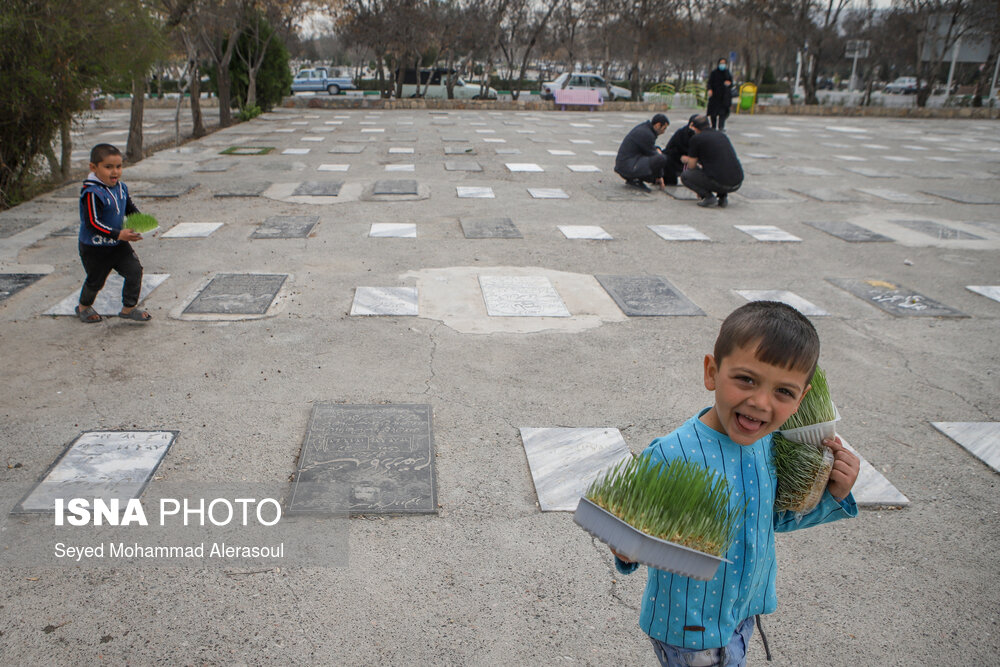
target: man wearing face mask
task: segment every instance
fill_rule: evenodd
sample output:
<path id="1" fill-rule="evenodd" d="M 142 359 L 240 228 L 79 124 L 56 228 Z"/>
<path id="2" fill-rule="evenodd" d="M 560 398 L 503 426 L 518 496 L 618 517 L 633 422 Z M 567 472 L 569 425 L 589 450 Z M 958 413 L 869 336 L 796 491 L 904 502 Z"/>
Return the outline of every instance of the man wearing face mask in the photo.
<path id="1" fill-rule="evenodd" d="M 728 69 L 727 58 L 721 58 L 716 69 L 710 73 L 707 85 L 708 104 L 706 113 L 713 129 L 717 129 L 724 132 L 726 119 L 729 115 L 732 102 L 732 76 Z"/>

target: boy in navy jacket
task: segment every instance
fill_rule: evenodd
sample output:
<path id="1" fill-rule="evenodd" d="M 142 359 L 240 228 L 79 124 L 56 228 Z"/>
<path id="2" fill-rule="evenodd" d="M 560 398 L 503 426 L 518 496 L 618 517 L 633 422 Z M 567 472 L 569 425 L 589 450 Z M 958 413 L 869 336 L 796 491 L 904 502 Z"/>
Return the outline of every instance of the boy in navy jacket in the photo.
<path id="1" fill-rule="evenodd" d="M 152 318 L 148 312 L 136 308 L 139 300 L 143 270 L 138 258 L 129 242 L 142 240 L 142 235 L 123 226 L 127 215 L 139 212 L 129 197 L 127 186 L 121 181 L 123 159 L 121 153 L 114 145 L 98 144 L 91 150 L 89 174 L 81 190 L 80 211 L 79 253 L 87 275 L 80 296 L 76 312 L 80 320 L 86 323 L 100 322 L 103 318 L 92 307 L 112 268 L 124 278 L 122 297 L 123 307 L 118 317 L 139 322 L 147 322 Z"/>

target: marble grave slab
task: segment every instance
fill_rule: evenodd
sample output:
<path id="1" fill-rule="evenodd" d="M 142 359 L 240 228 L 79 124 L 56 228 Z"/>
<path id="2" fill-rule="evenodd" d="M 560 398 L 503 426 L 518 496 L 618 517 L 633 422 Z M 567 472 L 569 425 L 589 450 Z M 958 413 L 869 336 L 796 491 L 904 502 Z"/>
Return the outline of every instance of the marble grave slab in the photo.
<path id="1" fill-rule="evenodd" d="M 14 509 L 15 513 L 42 513 L 54 511 L 54 499 L 81 497 L 87 498 L 118 499 L 122 506 L 130 499 L 139 498 L 177 436 L 176 431 L 93 431 L 83 433 L 71 443 L 42 478 Z"/>
<path id="2" fill-rule="evenodd" d="M 292 192 L 292 196 L 313 196 L 334 197 L 338 196 L 343 186 L 343 181 L 329 180 L 321 181 L 307 181 L 300 183 L 296 189 Z"/>
<path id="3" fill-rule="evenodd" d="M 255 155 L 266 155 L 275 149 L 273 147 L 261 146 L 231 146 L 220 152 L 220 154 L 227 155 L 252 156 Z"/>
<path id="4" fill-rule="evenodd" d="M 893 219 L 888 222 L 899 225 L 926 235 L 939 240 L 983 240 L 983 237 L 939 223 L 930 220 L 908 219 Z"/>
<path id="5" fill-rule="evenodd" d="M 878 198 L 895 203 L 906 204 L 930 204 L 937 203 L 933 200 L 919 195 L 883 188 L 855 188 L 860 192 L 871 195 Z"/>
<path id="6" fill-rule="evenodd" d="M 198 184 L 190 183 L 155 183 L 136 192 L 130 193 L 134 196 L 149 198 L 177 198 L 186 194 L 195 188 Z"/>
<path id="7" fill-rule="evenodd" d="M 855 224 L 845 221 L 806 221 L 803 223 L 848 242 L 891 242 L 893 239 Z"/>
<path id="8" fill-rule="evenodd" d="M 612 236 L 600 226 L 588 225 L 559 225 L 558 228 L 563 234 L 568 239 L 597 240 L 613 240 Z"/>
<path id="9" fill-rule="evenodd" d="M 602 170 L 595 165 L 583 164 L 577 165 L 567 165 L 567 168 L 571 171 L 577 173 L 584 173 L 601 172 Z"/>
<path id="10" fill-rule="evenodd" d="M 210 160 L 198 163 L 193 170 L 196 172 L 202 172 L 219 173 L 227 171 L 232 165 L 232 163 L 224 159 L 220 159 L 218 160 Z"/>
<path id="11" fill-rule="evenodd" d="M 487 198 L 494 199 L 495 195 L 492 187 L 472 186 L 456 186 L 456 193 L 458 198 Z"/>
<path id="12" fill-rule="evenodd" d="M 22 273 L 0 273 L 0 302 L 4 301 L 23 289 L 33 284 L 46 275 L 44 274 Z"/>
<path id="13" fill-rule="evenodd" d="M 859 202 L 864 201 L 861 197 L 850 192 L 831 188 L 790 188 L 792 192 L 798 193 L 822 202 Z"/>
<path id="14" fill-rule="evenodd" d="M 518 239 L 523 238 L 522 234 L 509 217 L 491 217 L 489 218 L 461 218 L 460 223 L 466 238 L 474 239 L 495 238 Z"/>
<path id="15" fill-rule="evenodd" d="M 415 172 L 415 164 L 386 164 L 384 170 L 387 172 Z"/>
<path id="16" fill-rule="evenodd" d="M 415 404 L 373 405 L 348 405 L 318 403 L 313 405 L 302 446 L 289 505 L 289 512 L 342 511 L 341 500 L 346 487 L 348 512 L 355 515 L 386 514 L 429 514 L 437 512 L 434 445 L 431 406 Z"/>
<path id="17" fill-rule="evenodd" d="M 183 314 L 265 315 L 287 279 L 287 274 L 249 274 L 222 273 L 216 275 L 183 310 Z"/>
<path id="18" fill-rule="evenodd" d="M 311 149 L 307 148 L 287 148 L 282 151 L 282 155 L 304 155 L 309 154 Z"/>
<path id="19" fill-rule="evenodd" d="M 356 288 L 350 315 L 355 316 L 418 316 L 418 287 L 382 287 L 360 286 Z"/>
<path id="20" fill-rule="evenodd" d="M 888 507 L 903 507 L 909 505 L 909 499 L 903 494 L 854 448 L 839 432 L 844 446 L 858 456 L 860 463 L 859 473 L 852 491 L 853 495 L 858 506 L 871 508 Z"/>
<path id="21" fill-rule="evenodd" d="M 586 191 L 595 198 L 601 201 L 616 202 L 652 202 L 658 200 L 650 194 L 636 188 L 630 187 L 619 181 L 620 182 L 605 182 L 595 183 L 586 187 Z"/>
<path id="22" fill-rule="evenodd" d="M 968 315 L 900 285 L 880 280 L 837 279 L 828 278 L 828 282 L 870 303 L 893 316 L 910 316 L 964 318 Z"/>
<path id="23" fill-rule="evenodd" d="M 520 433 L 541 511 L 575 511 L 580 498 L 596 477 L 610 467 L 632 456 L 631 452 L 617 428 L 548 428 L 520 427 Z"/>
<path id="24" fill-rule="evenodd" d="M 234 180 L 227 183 L 219 189 L 213 190 L 213 196 L 218 198 L 233 197 L 258 197 L 272 184 L 267 182 L 259 182 L 238 180 Z"/>
<path id="25" fill-rule="evenodd" d="M 319 220 L 319 216 L 270 216 L 259 226 L 255 229 L 250 238 L 255 239 L 280 239 L 307 238 Z"/>
<path id="26" fill-rule="evenodd" d="M 445 155 L 476 155 L 476 152 L 474 148 L 470 146 L 447 146 L 445 149 Z"/>
<path id="27" fill-rule="evenodd" d="M 366 146 L 361 144 L 341 144 L 332 146 L 328 151 L 329 154 L 360 154 L 365 150 Z"/>
<path id="28" fill-rule="evenodd" d="M 936 429 L 957 443 L 989 466 L 996 472 L 1000 472 L 1000 422 L 931 422 Z"/>
<path id="29" fill-rule="evenodd" d="M 417 238 L 416 223 L 372 223 L 370 230 L 369 236 L 375 238 Z"/>
<path id="30" fill-rule="evenodd" d="M 446 171 L 482 172 L 483 170 L 482 166 L 477 161 L 445 161 L 445 167 Z"/>
<path id="31" fill-rule="evenodd" d="M 105 317 L 116 316 L 123 308 L 121 296 L 124 280 L 118 273 L 112 272 L 108 277 L 104 287 L 99 293 L 92 307 L 101 315 Z M 60 316 L 77 316 L 75 309 L 79 302 L 80 289 L 76 288 L 73 292 L 42 314 Z M 169 278 L 170 274 L 143 274 L 139 302 L 140 304 L 160 285 Z"/>
<path id="32" fill-rule="evenodd" d="M 959 203 L 979 205 L 996 205 L 1000 204 L 1000 198 L 996 195 L 947 190 L 923 190 L 924 193 L 950 200 Z"/>
<path id="33" fill-rule="evenodd" d="M 215 231 L 223 226 L 223 222 L 182 222 L 176 224 L 168 230 L 160 234 L 160 238 L 205 238 L 211 235 Z"/>
<path id="34" fill-rule="evenodd" d="M 685 187 L 679 186 L 667 186 L 665 191 L 672 199 L 680 201 L 696 201 L 700 199 L 697 194 Z"/>
<path id="35" fill-rule="evenodd" d="M 771 201 L 788 201 L 790 198 L 786 195 L 754 186 L 743 185 L 739 190 L 733 193 L 752 201 L 768 202 Z"/>
<path id="36" fill-rule="evenodd" d="M 0 239 L 9 237 L 36 226 L 45 221 L 40 218 L 4 218 L 0 220 Z M 73 227 L 78 234 L 79 231 L 79 223 Z"/>
<path id="37" fill-rule="evenodd" d="M 510 172 L 544 172 L 544 169 L 540 165 L 533 163 L 507 163 L 505 165 Z"/>
<path id="38" fill-rule="evenodd" d="M 994 300 L 1000 302 L 1000 286 L 967 285 L 965 288 L 973 292 Z"/>
<path id="39" fill-rule="evenodd" d="M 790 291 L 782 290 L 733 290 L 748 301 L 775 301 L 787 304 L 807 316 L 830 316 L 828 312 L 800 296 Z"/>
<path id="40" fill-rule="evenodd" d="M 377 180 L 372 191 L 374 195 L 418 195 L 418 184 L 416 180 L 412 179 L 402 179 L 398 180 Z"/>
<path id="41" fill-rule="evenodd" d="M 891 179 L 900 178 L 899 174 L 889 172 L 882 170 L 864 167 L 844 167 L 843 169 L 846 171 L 858 174 L 870 178 L 882 178 Z"/>
<path id="42" fill-rule="evenodd" d="M 549 279 L 544 276 L 512 276 L 480 275 L 479 280 L 488 315 L 492 317 L 570 317 L 571 314 Z"/>
<path id="43" fill-rule="evenodd" d="M 647 227 L 659 236 L 665 240 L 672 241 L 710 241 L 711 239 L 703 233 L 688 225 L 648 225 Z"/>
<path id="44" fill-rule="evenodd" d="M 766 242 L 801 242 L 802 239 L 787 232 L 776 226 L 770 225 L 734 225 L 737 229 L 751 236 L 759 241 Z"/>
<path id="45" fill-rule="evenodd" d="M 569 199 L 569 196 L 566 192 L 559 188 L 526 188 L 533 199 Z"/>
<path id="46" fill-rule="evenodd" d="M 597 280 L 628 317 L 673 316 L 705 316 L 704 312 L 684 295 L 665 278 L 653 275 L 594 275 Z"/>

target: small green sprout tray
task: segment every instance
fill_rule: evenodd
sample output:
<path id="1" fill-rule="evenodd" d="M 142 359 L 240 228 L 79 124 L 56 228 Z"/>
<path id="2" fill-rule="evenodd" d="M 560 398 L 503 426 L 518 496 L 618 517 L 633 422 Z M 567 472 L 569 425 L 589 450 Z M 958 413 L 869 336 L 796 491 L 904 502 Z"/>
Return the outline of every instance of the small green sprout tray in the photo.
<path id="1" fill-rule="evenodd" d="M 220 154 L 227 155 L 265 155 L 274 150 L 274 147 L 262 146 L 232 146 L 220 152 Z"/>
<path id="2" fill-rule="evenodd" d="M 144 233 L 152 231 L 159 227 L 158 222 L 152 215 L 141 213 L 136 213 L 127 216 L 124 222 L 124 227 L 140 233 Z"/>
<path id="3" fill-rule="evenodd" d="M 586 531 L 628 559 L 658 569 L 668 571 L 697 580 L 706 581 L 713 579 L 720 563 L 731 561 L 650 536 L 636 529 L 583 496 L 574 515 L 574 521 Z"/>

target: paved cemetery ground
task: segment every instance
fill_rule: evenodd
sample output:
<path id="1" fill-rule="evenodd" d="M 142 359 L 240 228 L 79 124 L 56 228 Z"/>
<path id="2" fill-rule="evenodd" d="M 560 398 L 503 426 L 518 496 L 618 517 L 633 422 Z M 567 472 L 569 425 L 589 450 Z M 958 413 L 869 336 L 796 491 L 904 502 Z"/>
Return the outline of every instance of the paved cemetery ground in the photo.
<path id="1" fill-rule="evenodd" d="M 91 489 L 110 489 L 125 468 L 135 473 L 127 491 L 152 497 L 168 488 L 276 489 L 300 509 L 322 506 L 339 483 L 356 515 L 344 529 L 349 555 L 332 548 L 304 565 L 274 567 L 64 564 L 18 557 L 16 541 L 4 540 L 0 648 L 9 664 L 179 663 L 458 664 L 655 664 L 636 618 L 646 574 L 616 575 L 608 550 L 574 525 L 570 512 L 581 478 L 673 429 L 711 401 L 699 378 L 722 317 L 748 299 L 779 298 L 808 312 L 824 340 L 822 356 L 842 418 L 838 430 L 867 461 L 856 493 L 865 506 L 857 519 L 778 537 L 778 611 L 764 619 L 776 665 L 896 665 L 994 662 L 1000 648 L 998 477 L 1000 262 L 1000 133 L 995 122 L 733 116 L 728 129 L 748 174 L 728 209 L 700 209 L 682 189 L 645 194 L 625 188 L 611 170 L 618 141 L 642 116 L 624 113 L 562 113 L 281 110 L 149 158 L 124 173 L 137 204 L 162 224 L 136 246 L 146 271 L 143 304 L 155 318 L 147 327 L 112 318 L 87 326 L 69 315 L 82 278 L 76 239 L 78 186 L 70 186 L 0 214 L 0 325 L 4 364 L 2 479 L 9 508 L 48 503 L 61 478 Z M 8 533 L 39 525 L 19 516 L 8 519 Z M 118 312 L 110 282 L 98 310 Z M 763 644 L 752 639 L 750 664 L 764 664 Z M 295 539 L 323 545 L 330 535 L 316 531 Z M 671 131 L 691 112 L 678 109 Z"/>

